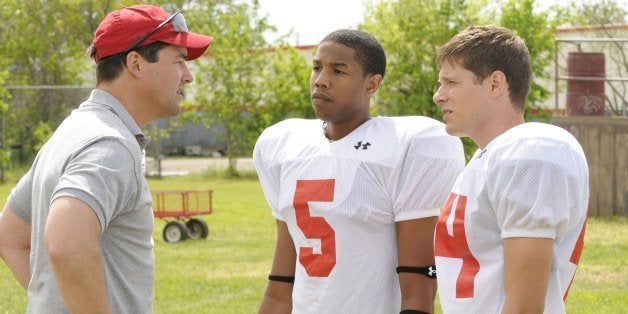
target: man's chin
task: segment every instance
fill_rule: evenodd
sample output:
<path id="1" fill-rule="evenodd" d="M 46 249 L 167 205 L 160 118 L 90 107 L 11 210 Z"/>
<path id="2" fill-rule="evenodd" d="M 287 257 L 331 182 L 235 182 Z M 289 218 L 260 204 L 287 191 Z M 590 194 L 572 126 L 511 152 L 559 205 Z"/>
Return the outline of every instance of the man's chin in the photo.
<path id="1" fill-rule="evenodd" d="M 182 110 L 180 105 L 175 105 L 177 106 L 173 106 L 169 112 L 166 112 L 167 116 L 167 117 L 171 117 L 176 116 L 181 113 Z"/>
<path id="2" fill-rule="evenodd" d="M 465 133 L 458 129 L 454 126 L 450 124 L 446 124 L 446 131 L 449 135 L 459 137 L 466 137 L 467 135 Z"/>

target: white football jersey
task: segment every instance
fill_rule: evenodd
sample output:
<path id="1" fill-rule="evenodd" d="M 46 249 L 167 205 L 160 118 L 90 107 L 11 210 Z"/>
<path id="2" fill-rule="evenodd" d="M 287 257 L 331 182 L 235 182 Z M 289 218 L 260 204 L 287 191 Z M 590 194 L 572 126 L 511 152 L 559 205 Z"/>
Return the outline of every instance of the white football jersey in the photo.
<path id="1" fill-rule="evenodd" d="M 288 119 L 266 129 L 259 138 L 254 150 L 255 164 L 263 190 L 275 218 L 286 222 L 297 251 L 297 262 L 293 292 L 293 313 L 399 313 L 401 298 L 396 268 L 397 254 L 395 222 L 439 215 L 440 210 L 464 164 L 463 148 L 459 139 L 446 134 L 444 124 L 427 117 L 377 117 L 371 119 L 340 140 L 331 142 L 324 136 L 321 120 Z"/>
<path id="2" fill-rule="evenodd" d="M 573 136 L 559 127 L 540 123 L 527 123 L 512 128 L 489 143 L 485 149 L 477 151 L 463 172 L 458 178 L 437 224 L 435 238 L 435 249 L 439 296 L 444 313 L 501 313 L 505 301 L 503 255 L 503 239 L 513 237 L 554 238 L 553 260 L 545 304 L 545 313 L 565 313 L 564 301 L 576 269 L 582 248 L 589 193 L 588 167 L 582 148 Z"/>

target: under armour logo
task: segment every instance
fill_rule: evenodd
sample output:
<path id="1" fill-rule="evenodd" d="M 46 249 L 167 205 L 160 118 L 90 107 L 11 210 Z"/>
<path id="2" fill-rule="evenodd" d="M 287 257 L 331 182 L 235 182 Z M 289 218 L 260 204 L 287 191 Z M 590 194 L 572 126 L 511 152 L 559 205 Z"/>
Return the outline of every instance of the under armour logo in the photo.
<path id="1" fill-rule="evenodd" d="M 362 150 L 367 150 L 368 148 L 371 144 L 370 142 L 366 142 L 364 143 L 361 141 L 360 141 L 353 147 L 357 150 L 361 148 L 359 147 L 362 147 Z"/>
<path id="2" fill-rule="evenodd" d="M 437 273 L 436 269 L 431 266 L 429 267 L 428 268 L 428 272 L 429 270 L 428 276 L 431 277 L 436 277 L 436 273 Z"/>

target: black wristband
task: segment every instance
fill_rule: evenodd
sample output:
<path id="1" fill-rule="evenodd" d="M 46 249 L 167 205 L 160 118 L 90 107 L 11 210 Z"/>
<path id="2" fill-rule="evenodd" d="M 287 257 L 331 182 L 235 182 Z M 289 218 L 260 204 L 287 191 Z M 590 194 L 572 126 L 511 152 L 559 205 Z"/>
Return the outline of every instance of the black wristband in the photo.
<path id="1" fill-rule="evenodd" d="M 405 309 L 400 311 L 400 314 L 431 314 L 428 312 L 420 311 L 420 310 Z"/>
<path id="2" fill-rule="evenodd" d="M 272 281 L 276 281 L 288 283 L 294 283 L 295 277 L 293 276 L 284 276 L 270 275 L 269 274 L 268 279 Z"/>
<path id="3" fill-rule="evenodd" d="M 435 265 L 432 265 L 424 267 L 402 266 L 398 266 L 396 269 L 397 274 L 398 273 L 403 272 L 412 273 L 416 273 L 421 274 L 433 279 L 437 278 L 437 274 L 436 267 Z"/>

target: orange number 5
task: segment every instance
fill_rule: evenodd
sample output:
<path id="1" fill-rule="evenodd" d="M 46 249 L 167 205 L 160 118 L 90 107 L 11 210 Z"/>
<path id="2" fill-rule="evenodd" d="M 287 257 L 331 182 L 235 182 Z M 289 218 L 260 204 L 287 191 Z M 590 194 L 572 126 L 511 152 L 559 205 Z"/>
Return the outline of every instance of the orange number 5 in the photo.
<path id="1" fill-rule="evenodd" d="M 297 224 L 307 239 L 321 239 L 321 254 L 315 254 L 312 247 L 299 247 L 299 261 L 304 267 L 308 275 L 314 277 L 328 277 L 335 266 L 336 262 L 336 252 L 335 233 L 333 229 L 323 217 L 310 216 L 308 201 L 333 202 L 335 179 L 328 179 L 324 180 L 297 180 L 297 184 L 293 201 L 293 205 L 295 209 Z"/>

